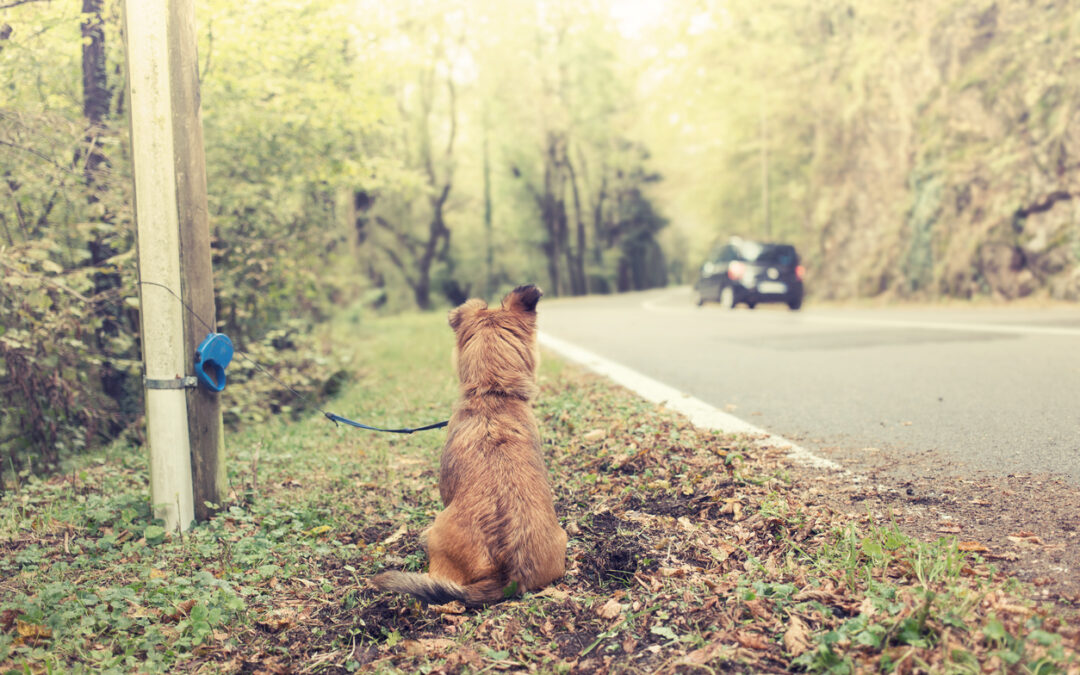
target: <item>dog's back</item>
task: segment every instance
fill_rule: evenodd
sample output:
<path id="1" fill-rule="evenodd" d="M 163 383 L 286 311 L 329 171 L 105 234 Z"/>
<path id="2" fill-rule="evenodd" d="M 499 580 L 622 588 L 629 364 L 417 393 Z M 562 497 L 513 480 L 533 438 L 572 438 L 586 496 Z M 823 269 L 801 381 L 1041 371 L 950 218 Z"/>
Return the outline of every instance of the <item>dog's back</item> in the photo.
<path id="1" fill-rule="evenodd" d="M 450 324 L 458 338 L 455 352 L 462 396 L 451 418 L 441 463 L 439 488 L 445 507 L 428 533 L 427 546 L 431 565 L 427 575 L 393 572 L 378 575 L 372 582 L 381 589 L 410 593 L 432 604 L 456 599 L 472 605 L 491 603 L 520 591 L 543 587 L 564 573 L 566 535 L 558 523 L 541 451 L 537 424 L 531 409 L 538 361 L 535 306 L 542 292 L 534 286 L 523 286 L 506 296 L 500 309 L 489 310 L 482 301 L 471 300 L 450 313 Z"/>

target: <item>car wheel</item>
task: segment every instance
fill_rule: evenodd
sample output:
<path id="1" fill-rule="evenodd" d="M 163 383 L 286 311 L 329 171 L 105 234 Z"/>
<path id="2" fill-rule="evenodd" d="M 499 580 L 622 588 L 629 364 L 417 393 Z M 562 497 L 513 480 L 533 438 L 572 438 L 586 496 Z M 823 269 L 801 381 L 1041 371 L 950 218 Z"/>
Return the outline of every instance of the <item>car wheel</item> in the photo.
<path id="1" fill-rule="evenodd" d="M 695 304 L 699 307 L 705 305 L 705 299 L 703 295 L 699 289 L 696 294 Z"/>
<path id="2" fill-rule="evenodd" d="M 736 304 L 735 294 L 733 288 L 728 286 L 723 288 L 720 294 L 719 302 L 723 307 L 731 309 L 735 308 Z"/>
<path id="3" fill-rule="evenodd" d="M 800 297 L 790 300 L 787 303 L 791 311 L 797 311 L 801 308 L 802 302 L 802 297 Z"/>
<path id="4" fill-rule="evenodd" d="M 757 303 L 755 302 L 746 302 L 748 309 L 752 309 L 751 310 L 755 308 Z"/>

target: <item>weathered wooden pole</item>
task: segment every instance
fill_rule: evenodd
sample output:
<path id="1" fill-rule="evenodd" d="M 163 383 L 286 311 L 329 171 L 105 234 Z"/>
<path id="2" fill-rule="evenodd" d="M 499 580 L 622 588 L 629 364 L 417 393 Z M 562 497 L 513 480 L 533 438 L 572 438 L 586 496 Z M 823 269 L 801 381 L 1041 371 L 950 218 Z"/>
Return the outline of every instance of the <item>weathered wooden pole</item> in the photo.
<path id="1" fill-rule="evenodd" d="M 194 518 L 206 518 L 210 512 L 207 502 L 218 504 L 224 477 L 223 442 L 220 408 L 216 396 L 192 384 L 194 353 L 198 342 L 215 323 L 210 256 L 205 173 L 199 102 L 193 3 L 189 0 L 125 0 L 124 11 L 140 283 L 142 340 L 152 499 L 156 516 L 164 519 L 168 530 L 188 528 Z M 174 293 L 198 316 L 187 310 Z"/>
<path id="2" fill-rule="evenodd" d="M 178 201 L 183 297 L 199 318 L 187 313 L 184 317 L 185 359 L 186 373 L 194 373 L 195 347 L 208 332 L 216 331 L 216 323 L 204 148 L 202 130 L 194 0 L 170 0 L 169 51 L 173 98 L 173 133 L 178 142 L 174 148 Z M 200 522 L 209 518 L 221 500 L 226 487 L 223 423 L 219 395 L 200 387 L 187 391 L 189 435 L 190 439 L 195 515 Z"/>

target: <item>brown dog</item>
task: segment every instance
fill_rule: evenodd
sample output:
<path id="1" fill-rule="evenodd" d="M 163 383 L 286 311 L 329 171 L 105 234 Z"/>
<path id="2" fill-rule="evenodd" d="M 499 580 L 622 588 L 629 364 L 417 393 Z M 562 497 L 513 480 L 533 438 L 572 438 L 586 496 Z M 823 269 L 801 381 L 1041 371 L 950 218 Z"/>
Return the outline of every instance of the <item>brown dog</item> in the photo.
<path id="1" fill-rule="evenodd" d="M 567 535 L 558 523 L 540 447 L 538 427 L 530 405 L 537 388 L 536 306 L 543 292 L 534 285 L 520 286 L 504 298 L 500 309 L 489 309 L 484 301 L 473 298 L 449 313 L 449 323 L 456 336 L 455 360 L 460 382 L 460 398 L 451 417 L 441 462 L 439 489 L 445 507 L 426 534 L 426 546 L 430 562 L 429 573 L 385 572 L 371 580 L 379 589 L 409 593 L 430 604 L 443 604 L 456 599 L 472 607 L 495 602 L 522 591 L 543 587 L 564 574 Z"/>

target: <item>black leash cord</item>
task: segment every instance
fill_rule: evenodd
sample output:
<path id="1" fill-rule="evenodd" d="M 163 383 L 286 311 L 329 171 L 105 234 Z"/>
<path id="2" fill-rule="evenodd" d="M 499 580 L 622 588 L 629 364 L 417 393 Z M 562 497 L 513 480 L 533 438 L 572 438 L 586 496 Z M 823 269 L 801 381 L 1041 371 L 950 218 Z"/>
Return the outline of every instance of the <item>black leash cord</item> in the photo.
<path id="1" fill-rule="evenodd" d="M 448 420 L 416 428 L 384 429 L 366 425 L 321 409 L 308 397 L 281 380 L 240 349 L 235 349 L 235 353 L 239 355 L 259 371 L 287 390 L 295 397 L 303 401 L 320 412 L 328 419 L 336 424 L 340 422 L 357 428 L 388 433 L 410 434 L 420 431 L 442 428 L 448 425 Z M 217 330 L 195 312 L 178 294 L 166 285 L 155 282 L 139 280 L 138 284 L 160 287 L 175 297 L 188 312 L 194 317 L 211 333 Z"/>

